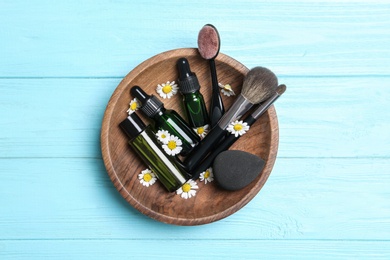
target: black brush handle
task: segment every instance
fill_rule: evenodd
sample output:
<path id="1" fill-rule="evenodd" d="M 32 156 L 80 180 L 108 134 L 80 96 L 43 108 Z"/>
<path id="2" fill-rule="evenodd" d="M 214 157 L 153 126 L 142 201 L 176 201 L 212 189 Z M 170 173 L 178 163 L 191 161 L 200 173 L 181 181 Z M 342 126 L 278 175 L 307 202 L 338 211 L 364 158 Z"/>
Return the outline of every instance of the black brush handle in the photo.
<path id="1" fill-rule="evenodd" d="M 233 145 L 235 141 L 237 141 L 240 136 L 236 137 L 232 134 L 228 134 L 220 143 L 216 145 L 215 149 L 204 159 L 200 165 L 195 168 L 192 172 L 192 179 L 197 179 L 201 173 L 211 166 L 215 158 L 222 152 L 229 149 L 231 145 Z M 286 86 L 283 84 L 277 87 L 276 93 L 267 100 L 257 107 L 252 114 L 247 116 L 244 120 L 249 126 L 252 126 L 259 117 L 277 100 L 286 90 Z"/>
<path id="2" fill-rule="evenodd" d="M 210 110 L 209 114 L 210 122 L 211 127 L 214 127 L 218 122 L 224 113 L 225 112 L 224 107 L 220 93 L 218 84 L 216 68 L 215 61 L 216 60 L 213 59 L 209 60 L 211 74 L 212 86 L 212 94 L 211 99 Z"/>
<path id="3" fill-rule="evenodd" d="M 217 124 L 206 136 L 187 156 L 183 163 L 187 171 L 191 173 L 194 168 L 201 162 L 214 147 L 225 135 L 227 131 L 220 128 Z"/>
<path id="4" fill-rule="evenodd" d="M 215 158 L 222 152 L 227 150 L 238 140 L 240 136 L 236 137 L 235 135 L 231 134 L 228 133 L 227 135 L 216 147 L 202 162 L 202 163 L 193 170 L 192 179 L 195 180 L 199 177 L 200 173 L 204 172 L 205 170 L 211 166 Z M 257 120 L 250 115 L 246 117 L 244 121 L 250 126 Z"/>

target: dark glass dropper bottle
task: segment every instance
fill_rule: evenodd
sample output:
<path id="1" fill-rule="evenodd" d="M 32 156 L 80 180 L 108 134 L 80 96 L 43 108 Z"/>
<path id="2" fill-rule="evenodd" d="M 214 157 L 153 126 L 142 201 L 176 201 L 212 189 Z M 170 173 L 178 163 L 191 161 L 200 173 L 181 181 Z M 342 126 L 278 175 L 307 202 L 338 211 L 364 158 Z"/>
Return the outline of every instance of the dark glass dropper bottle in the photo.
<path id="1" fill-rule="evenodd" d="M 140 109 L 147 116 L 153 120 L 155 128 L 168 131 L 172 135 L 178 137 L 182 142 L 182 149 L 180 154 L 184 156 L 186 155 L 199 143 L 200 139 L 198 135 L 188 126 L 184 120 L 177 112 L 173 110 L 165 109 L 162 102 L 157 98 L 153 95 L 149 95 L 144 92 L 139 86 L 134 86 L 131 90 L 131 94 L 138 99 L 141 104 L 142 104 Z"/>
<path id="2" fill-rule="evenodd" d="M 202 95 L 199 91 L 200 87 L 196 74 L 191 71 L 189 63 L 186 58 L 180 58 L 177 62 L 177 66 L 179 74 L 179 82 L 178 80 L 180 91 L 183 96 L 183 103 L 186 113 L 189 122 L 191 126 L 195 128 L 202 127 L 209 124 L 209 118 L 207 112 L 206 106 Z"/>
<path id="3" fill-rule="evenodd" d="M 168 156 L 163 150 L 149 124 L 147 127 L 138 116 L 136 113 L 133 113 L 120 123 L 120 126 L 126 135 L 130 138 L 129 143 L 132 148 L 139 156 L 150 168 L 156 175 L 159 180 L 165 187 L 169 191 L 174 191 L 181 187 L 189 178 L 188 174 L 175 159 L 175 157 Z"/>

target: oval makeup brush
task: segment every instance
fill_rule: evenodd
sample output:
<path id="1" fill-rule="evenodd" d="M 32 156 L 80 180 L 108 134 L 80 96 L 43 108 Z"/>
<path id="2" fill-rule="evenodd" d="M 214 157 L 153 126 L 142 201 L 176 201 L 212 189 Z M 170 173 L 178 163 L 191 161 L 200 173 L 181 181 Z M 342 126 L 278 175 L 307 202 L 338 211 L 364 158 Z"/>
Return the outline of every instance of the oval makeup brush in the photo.
<path id="1" fill-rule="evenodd" d="M 240 95 L 239 94 L 232 105 L 219 121 L 206 136 L 187 156 L 183 163 L 187 170 L 191 172 L 207 155 L 218 142 L 224 137 L 227 132 L 226 130 L 230 123 L 240 118 L 255 104 L 257 104 L 267 99 L 274 94 L 276 89 L 278 86 L 278 80 L 274 73 L 268 69 L 263 67 L 255 67 L 249 71 L 245 77 Z"/>
<path id="2" fill-rule="evenodd" d="M 217 30 L 214 26 L 210 24 L 206 24 L 200 31 L 198 35 L 198 50 L 201 56 L 205 59 L 209 61 L 210 70 L 211 74 L 212 86 L 212 91 L 211 102 L 209 110 L 210 126 L 214 127 L 225 112 L 222 100 L 220 95 L 217 76 L 215 61 L 220 49 L 220 39 L 219 34 Z"/>

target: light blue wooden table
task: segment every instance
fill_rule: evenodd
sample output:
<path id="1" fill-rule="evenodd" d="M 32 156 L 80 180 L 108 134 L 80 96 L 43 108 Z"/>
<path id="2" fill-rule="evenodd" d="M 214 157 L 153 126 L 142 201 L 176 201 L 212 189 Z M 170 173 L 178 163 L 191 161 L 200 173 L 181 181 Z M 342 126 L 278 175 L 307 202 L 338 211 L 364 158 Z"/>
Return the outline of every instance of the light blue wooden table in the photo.
<path id="1" fill-rule="evenodd" d="M 0 5 L 0 259 L 197 259 L 322 259 L 335 258 L 390 259 L 390 3 L 379 1 L 331 1 L 327 2 L 293 1 L 196 1 L 189 3 L 178 1 L 14 1 L 1 0 Z M 212 224 L 190 227 L 173 226 L 154 221 L 135 210 L 120 196 L 108 177 L 101 156 L 99 136 L 104 111 L 111 94 L 125 75 L 141 62 L 160 52 L 183 47 L 196 47 L 197 33 L 205 23 L 212 23 L 218 28 L 222 41 L 221 51 L 245 64 L 249 68 L 260 65 L 270 68 L 288 88 L 286 94 L 275 103 L 280 129 L 280 146 L 275 166 L 265 186 L 249 204 L 235 214 Z"/>

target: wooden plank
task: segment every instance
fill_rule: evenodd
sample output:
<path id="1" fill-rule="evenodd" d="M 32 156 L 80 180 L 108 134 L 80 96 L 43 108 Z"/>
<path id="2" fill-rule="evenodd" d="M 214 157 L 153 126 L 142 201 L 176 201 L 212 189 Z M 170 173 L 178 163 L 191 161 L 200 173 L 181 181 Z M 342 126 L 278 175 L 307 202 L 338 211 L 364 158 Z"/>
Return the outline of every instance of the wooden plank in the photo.
<path id="1" fill-rule="evenodd" d="M 279 82 L 287 84 L 287 91 L 275 104 L 279 122 L 280 134 L 279 157 L 379 157 L 390 156 L 390 140 L 388 130 L 390 126 L 390 111 L 388 103 L 390 92 L 388 88 L 390 77 L 279 77 Z M 21 157 L 78 157 L 101 158 L 99 139 L 103 115 L 109 98 L 121 79 L 0 79 L 0 103 L 2 108 L 0 112 L 0 158 Z M 124 110 L 123 117 L 127 115 Z"/>
<path id="2" fill-rule="evenodd" d="M 228 5 L 222 0 L 212 2 L 206 1 L 189 2 L 179 11 L 172 8 L 181 6 L 182 1 L 170 0 L 156 4 L 152 1 L 143 2 L 107 1 L 69 1 L 53 5 L 50 1 L 33 1 L 27 7 L 23 1 L 0 1 L 0 30 L 3 36 L 0 42 L 0 77 L 123 77 L 129 69 L 150 57 L 161 52 L 177 48 L 197 46 L 197 35 L 204 23 L 212 23 L 219 29 L 222 41 L 221 52 L 229 55 L 250 67 L 261 65 L 271 68 L 282 75 L 389 75 L 390 55 L 388 47 L 390 40 L 390 4 L 385 1 L 334 1 L 320 2 L 300 1 L 293 4 L 288 1 L 267 2 L 253 1 L 230 1 Z"/>
<path id="3" fill-rule="evenodd" d="M 171 259 L 176 256 L 184 256 L 191 259 L 276 259 L 373 259 L 390 259 L 390 241 L 328 241 L 324 240 L 302 241 L 286 240 L 288 241 L 274 240 L 207 240 L 192 240 L 189 233 L 184 235 L 189 238 L 176 240 L 64 240 L 44 240 L 0 241 L 0 256 L 4 259 L 42 259 L 47 258 L 54 259 L 84 259 L 88 258 L 99 259 L 121 259 L 125 258 L 138 259 Z"/>
<path id="4" fill-rule="evenodd" d="M 170 240 L 190 239 L 201 240 L 247 239 L 251 240 L 268 239 L 293 239 L 308 240 L 312 239 L 355 240 L 388 240 L 390 232 L 390 204 L 388 199 L 390 183 L 390 161 L 386 159 L 339 159 L 281 158 L 277 159 L 274 169 L 262 190 L 247 206 L 229 217 L 211 224 L 192 227 L 172 226 L 155 221 L 143 215 L 131 207 L 119 194 L 110 181 L 101 160 L 95 159 L 0 159 L 0 240 L 41 239 L 49 240 L 90 239 Z"/>

